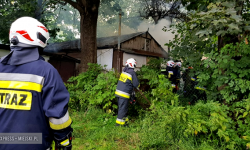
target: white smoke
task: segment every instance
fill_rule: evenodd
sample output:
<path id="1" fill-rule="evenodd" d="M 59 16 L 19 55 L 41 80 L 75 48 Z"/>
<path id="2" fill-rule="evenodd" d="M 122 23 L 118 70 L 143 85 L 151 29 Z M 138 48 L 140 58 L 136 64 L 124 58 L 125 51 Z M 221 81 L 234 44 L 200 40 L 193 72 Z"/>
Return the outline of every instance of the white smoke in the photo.
<path id="1" fill-rule="evenodd" d="M 158 24 L 155 25 L 155 24 L 144 21 L 137 27 L 137 30 L 129 28 L 129 27 L 124 25 L 123 23 L 121 26 L 121 33 L 122 35 L 127 34 L 131 34 L 137 32 L 144 32 L 148 30 L 149 30 L 149 32 L 153 37 L 161 46 L 162 48 L 168 52 L 168 47 L 164 45 L 174 38 L 175 35 L 170 32 L 172 31 L 166 31 L 166 32 L 162 30 L 165 26 L 167 29 L 171 29 L 170 28 L 171 23 L 169 19 L 163 19 L 159 21 Z M 112 34 L 116 35 L 118 34 L 117 31 Z"/>
<path id="2" fill-rule="evenodd" d="M 138 30 L 139 31 L 147 31 L 149 28 L 149 32 L 153 37 L 161 46 L 164 50 L 168 51 L 168 47 L 164 45 L 174 38 L 175 35 L 170 32 L 172 31 L 166 31 L 166 32 L 162 30 L 165 26 L 168 30 L 170 27 L 171 23 L 169 19 L 163 19 L 159 21 L 156 25 L 144 22 L 139 25 Z"/>
<path id="3" fill-rule="evenodd" d="M 147 20 L 142 21 L 139 26 L 134 29 L 130 27 L 125 25 L 126 24 L 121 23 L 121 35 L 130 34 L 138 32 L 147 32 L 145 31 L 149 30 L 149 32 L 153 37 L 161 46 L 164 50 L 168 51 L 168 47 L 164 45 L 174 38 L 175 35 L 170 32 L 172 31 L 166 31 L 166 32 L 162 30 L 165 26 L 167 29 L 171 29 L 170 28 L 171 23 L 169 19 L 161 19 L 158 23 L 158 24 L 151 23 Z M 109 25 L 105 25 L 99 26 L 97 27 L 98 37 L 104 37 L 113 36 L 117 36 L 118 34 L 118 27 L 119 29 L 118 23 L 118 19 L 116 23 L 116 25 L 111 26 Z"/>

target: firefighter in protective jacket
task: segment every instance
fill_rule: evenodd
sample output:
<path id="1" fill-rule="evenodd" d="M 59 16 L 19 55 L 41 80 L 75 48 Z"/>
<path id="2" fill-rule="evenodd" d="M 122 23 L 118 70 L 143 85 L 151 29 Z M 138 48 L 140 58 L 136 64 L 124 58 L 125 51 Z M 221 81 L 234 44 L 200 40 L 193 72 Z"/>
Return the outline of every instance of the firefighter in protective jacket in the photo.
<path id="1" fill-rule="evenodd" d="M 128 110 L 129 100 L 134 88 L 138 88 L 139 86 L 139 82 L 135 72 L 134 69 L 136 66 L 136 60 L 133 58 L 129 58 L 131 59 L 128 59 L 125 65 L 127 65 L 126 66 L 120 76 L 115 93 L 116 96 L 118 101 L 118 113 L 116 121 L 116 125 L 119 126 L 125 125 L 126 124 L 128 120 L 127 116 L 128 114 Z"/>
<path id="2" fill-rule="evenodd" d="M 1 124 L 0 133 L 10 133 L 13 141 L 7 144 L 4 143 L 0 144 L 0 150 L 47 150 L 51 149 L 51 144 L 54 140 L 57 149 L 71 150 L 72 130 L 71 125 L 72 121 L 69 115 L 68 110 L 69 94 L 60 76 L 55 68 L 44 60 L 39 54 L 47 44 L 49 37 L 48 29 L 41 23 L 35 19 L 30 17 L 21 17 L 12 23 L 9 34 L 10 46 L 11 52 L 0 60 L 0 126 Z M 14 142 L 24 137 L 29 140 L 29 144 L 25 144 L 19 141 L 19 144 Z M 14 135 L 17 133 L 23 135 L 20 137 Z M 31 133 L 35 135 L 30 136 Z"/>
<path id="3" fill-rule="evenodd" d="M 177 90 L 176 87 L 176 80 L 177 72 L 175 68 L 174 69 L 175 65 L 174 61 L 171 60 L 167 62 L 167 66 L 166 70 L 167 74 L 167 77 L 171 83 L 173 90 L 174 94 Z"/>

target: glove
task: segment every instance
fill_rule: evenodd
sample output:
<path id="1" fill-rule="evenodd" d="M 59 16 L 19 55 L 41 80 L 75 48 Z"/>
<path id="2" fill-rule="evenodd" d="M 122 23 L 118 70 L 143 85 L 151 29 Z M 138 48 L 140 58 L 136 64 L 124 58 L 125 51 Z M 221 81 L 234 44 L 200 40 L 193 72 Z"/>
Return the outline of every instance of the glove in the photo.
<path id="1" fill-rule="evenodd" d="M 60 139 L 56 139 L 55 137 L 54 141 L 55 139 L 55 150 L 71 150 L 72 148 L 72 132 L 69 132 L 64 138 Z"/>

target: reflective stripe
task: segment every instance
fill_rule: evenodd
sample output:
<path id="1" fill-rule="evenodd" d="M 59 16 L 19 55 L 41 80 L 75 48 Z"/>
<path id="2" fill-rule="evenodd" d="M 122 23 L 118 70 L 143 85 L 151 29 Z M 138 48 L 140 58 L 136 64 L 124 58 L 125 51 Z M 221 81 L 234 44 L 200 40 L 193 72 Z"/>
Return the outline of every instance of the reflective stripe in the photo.
<path id="1" fill-rule="evenodd" d="M 42 89 L 44 82 L 44 77 L 36 75 L 28 74 L 10 73 L 0 73 L 0 88 L 9 89 L 14 89 L 27 90 L 31 90 L 39 92 L 43 91 L 42 90 Z"/>
<path id="2" fill-rule="evenodd" d="M 196 79 L 192 77 L 191 80 L 193 81 L 197 80 Z"/>
<path id="3" fill-rule="evenodd" d="M 127 80 L 128 79 L 132 81 L 132 76 L 129 74 L 125 72 L 121 73 L 119 80 L 120 81 L 124 82 L 124 84 Z"/>
<path id="4" fill-rule="evenodd" d="M 128 79 L 132 81 L 132 75 L 128 74 L 130 73 L 122 72 L 121 76 L 122 75 L 123 75 L 127 77 Z"/>
<path id="5" fill-rule="evenodd" d="M 116 90 L 115 93 L 116 95 L 124 97 L 129 99 L 130 98 L 130 94 L 128 93 L 122 92 L 124 91 Z"/>
<path id="6" fill-rule="evenodd" d="M 0 81 L 0 88 L 9 89 L 15 89 L 26 90 L 30 90 L 40 92 L 42 91 L 42 87 L 44 87 L 40 84 L 35 83 L 31 82 L 17 81 Z"/>
<path id="7" fill-rule="evenodd" d="M 201 90 L 205 91 L 207 89 L 203 87 L 195 87 L 195 89 Z"/>
<path id="8" fill-rule="evenodd" d="M 18 81 L 31 82 L 43 85 L 44 83 L 44 77 L 36 75 L 30 74 L 13 73 L 0 73 L 0 81 Z"/>
<path id="9" fill-rule="evenodd" d="M 70 145 L 69 144 L 69 139 L 65 139 L 67 140 L 62 141 L 60 144 L 64 146 Z"/>
<path id="10" fill-rule="evenodd" d="M 173 75 L 173 71 L 168 71 L 168 78 L 171 78 L 171 75 Z"/>
<path id="11" fill-rule="evenodd" d="M 121 119 L 118 119 L 117 117 L 116 122 L 117 124 L 124 125 L 125 124 L 125 120 Z"/>
<path id="12" fill-rule="evenodd" d="M 70 124 L 71 126 L 72 121 L 69 115 L 68 110 L 67 112 L 63 117 L 59 119 L 54 118 L 50 117 L 52 118 L 49 118 L 50 127 L 55 130 L 60 130 L 65 128 L 69 126 Z"/>
<path id="13" fill-rule="evenodd" d="M 174 84 L 172 84 L 172 88 L 175 88 L 177 86 Z"/>

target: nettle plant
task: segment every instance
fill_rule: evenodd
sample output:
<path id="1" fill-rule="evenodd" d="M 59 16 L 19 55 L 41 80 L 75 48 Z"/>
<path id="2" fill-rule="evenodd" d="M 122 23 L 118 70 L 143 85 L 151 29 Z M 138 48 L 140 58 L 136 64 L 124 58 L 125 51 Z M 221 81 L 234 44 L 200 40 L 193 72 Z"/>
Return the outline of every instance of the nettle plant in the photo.
<path id="1" fill-rule="evenodd" d="M 219 0 L 208 4 L 204 11 L 195 11 L 194 13 L 190 13 L 190 20 L 187 22 L 177 24 L 172 32 L 177 32 L 174 40 L 167 45 L 172 48 L 171 55 L 174 58 L 180 59 L 184 61 L 183 65 L 188 64 L 194 68 L 192 74 L 196 73 L 199 76 L 198 81 L 200 86 L 206 86 L 207 90 L 206 91 L 208 100 L 218 101 L 223 109 L 223 113 L 216 113 L 223 118 L 216 121 L 220 123 L 221 128 L 215 129 L 212 125 L 206 124 L 208 133 L 218 133 L 213 135 L 214 137 L 219 139 L 220 146 L 224 145 L 226 147 L 230 149 L 245 148 L 245 146 L 249 146 L 249 117 L 249 97 L 250 91 L 249 86 L 250 82 L 249 69 L 250 51 L 248 42 L 249 40 L 250 22 L 248 21 L 250 16 L 249 9 L 249 2 L 242 0 Z M 217 114 L 210 112 L 207 114 L 209 117 L 208 122 Z M 192 128 L 199 129 L 194 125 L 197 123 L 193 123 Z M 200 131 L 206 131 L 199 128 Z M 196 132 L 199 135 L 198 129 Z"/>
<path id="2" fill-rule="evenodd" d="M 112 112 L 112 110 L 117 109 L 117 105 L 112 102 L 116 99 L 114 94 L 116 89 L 116 87 L 118 80 L 118 74 L 114 71 L 108 71 L 110 72 L 103 71 L 103 67 L 101 66 L 102 65 L 89 63 L 89 65 L 88 63 L 89 68 L 86 72 L 82 73 L 75 77 L 71 77 L 66 85 L 70 94 L 70 100 L 69 107 L 72 109 L 77 111 L 84 110 L 88 109 L 88 107 L 93 106 L 98 106 L 103 109 L 109 112 Z"/>

